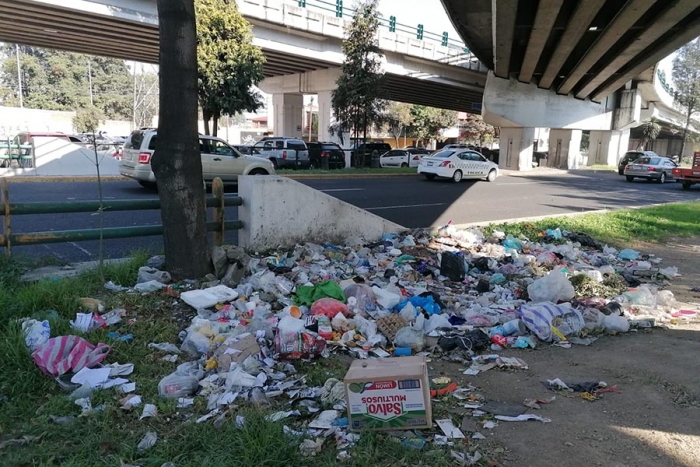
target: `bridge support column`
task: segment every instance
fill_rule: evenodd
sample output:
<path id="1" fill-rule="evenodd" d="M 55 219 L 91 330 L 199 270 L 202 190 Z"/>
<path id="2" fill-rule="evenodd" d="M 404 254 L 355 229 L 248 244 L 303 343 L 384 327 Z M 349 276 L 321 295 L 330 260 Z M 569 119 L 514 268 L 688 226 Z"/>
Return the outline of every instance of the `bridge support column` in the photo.
<path id="1" fill-rule="evenodd" d="M 578 169 L 580 162 L 580 147 L 582 135 L 582 130 L 551 129 L 549 137 L 549 154 L 546 165 L 549 167 L 564 169 Z"/>
<path id="2" fill-rule="evenodd" d="M 533 146 L 533 141 L 535 137 L 535 128 L 507 127 L 500 130 L 500 144 L 499 167 L 502 169 L 523 171 L 532 170 Z"/>
<path id="3" fill-rule="evenodd" d="M 284 94 L 273 94 L 273 107 L 272 111 L 273 119 L 273 128 L 275 136 L 293 137 L 302 138 L 303 94 L 296 94 L 286 93 Z"/>
<path id="4" fill-rule="evenodd" d="M 587 165 L 606 165 L 615 166 L 623 154 L 628 150 L 630 135 L 630 130 L 612 130 L 610 131 L 591 131 L 590 136 L 588 162 Z"/>
<path id="5" fill-rule="evenodd" d="M 332 91 L 323 91 L 317 93 L 318 99 L 318 140 L 321 141 L 327 142 L 331 141 L 331 135 L 329 129 L 333 115 L 331 103 L 332 95 Z"/>

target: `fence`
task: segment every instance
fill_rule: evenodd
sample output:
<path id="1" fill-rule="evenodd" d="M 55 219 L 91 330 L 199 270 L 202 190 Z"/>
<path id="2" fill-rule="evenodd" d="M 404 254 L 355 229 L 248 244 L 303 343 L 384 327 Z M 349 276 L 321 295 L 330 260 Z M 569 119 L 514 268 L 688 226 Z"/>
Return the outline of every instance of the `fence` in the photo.
<path id="1" fill-rule="evenodd" d="M 162 235 L 163 225 L 119 227 L 109 228 L 35 232 L 27 233 L 12 233 L 12 215 L 31 215 L 91 212 L 128 211 L 161 209 L 160 199 L 120 200 L 106 200 L 102 202 L 102 209 L 99 201 L 79 201 L 66 203 L 50 202 L 11 203 L 9 193 L 9 183 L 4 178 L 0 182 L 0 192 L 2 200 L 3 231 L 0 237 L 0 247 L 4 247 L 6 256 L 11 257 L 12 246 L 19 246 L 79 241 L 136 237 Z M 225 221 L 225 207 L 242 206 L 243 200 L 239 197 L 224 197 L 223 183 L 220 178 L 215 178 L 212 185 L 213 196 L 206 197 L 204 206 L 214 208 L 213 220 L 207 223 L 207 232 L 215 232 L 215 244 L 222 245 L 226 230 L 239 230 L 244 226 L 240 220 Z"/>
<path id="2" fill-rule="evenodd" d="M 0 141 L 0 168 L 12 168 L 13 162 L 20 168 L 31 168 L 36 166 L 35 161 L 35 155 L 33 145 L 29 143 L 23 144 L 14 143 L 9 140 Z"/>
<path id="3" fill-rule="evenodd" d="M 442 46 L 453 48 L 460 49 L 465 53 L 471 53 L 462 41 L 449 38 L 449 34 L 446 32 L 437 33 L 424 30 L 424 25 L 420 24 L 414 26 L 398 23 L 396 16 L 392 15 L 388 19 L 383 17 L 378 18 L 381 26 L 387 28 L 391 32 L 401 32 L 409 34 L 419 40 L 440 42 Z M 350 17 L 354 16 L 356 10 L 344 6 L 343 0 L 297 0 L 298 7 L 312 8 L 332 13 L 340 19 L 346 15 Z M 352 4 L 352 1 L 347 2 Z"/>

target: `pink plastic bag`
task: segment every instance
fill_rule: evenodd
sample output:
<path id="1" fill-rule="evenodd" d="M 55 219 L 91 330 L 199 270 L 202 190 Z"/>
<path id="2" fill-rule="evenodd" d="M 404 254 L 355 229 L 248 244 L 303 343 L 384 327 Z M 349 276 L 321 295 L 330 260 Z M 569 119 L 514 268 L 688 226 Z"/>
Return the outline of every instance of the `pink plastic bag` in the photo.
<path id="1" fill-rule="evenodd" d="M 101 343 L 96 346 L 93 345 L 83 338 L 76 336 L 59 336 L 61 337 L 52 338 L 37 348 L 32 354 L 32 356 L 35 362 L 43 372 L 50 376 L 60 376 L 69 372 L 77 372 L 83 368 L 91 368 L 103 361 L 106 357 L 111 349 L 108 345 Z"/>
<path id="2" fill-rule="evenodd" d="M 315 316 L 326 315 L 329 319 L 333 319 L 338 313 L 342 313 L 346 317 L 350 316 L 349 308 L 344 303 L 332 298 L 322 298 L 313 303 L 310 309 L 310 315 Z"/>

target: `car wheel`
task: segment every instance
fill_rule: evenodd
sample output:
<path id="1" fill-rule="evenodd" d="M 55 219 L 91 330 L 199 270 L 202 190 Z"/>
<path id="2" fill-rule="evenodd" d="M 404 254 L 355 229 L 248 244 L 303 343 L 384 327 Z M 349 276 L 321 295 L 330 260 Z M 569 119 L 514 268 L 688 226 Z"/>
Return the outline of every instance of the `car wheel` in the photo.
<path id="1" fill-rule="evenodd" d="M 692 183 L 688 181 L 683 181 L 682 184 L 682 189 L 685 190 L 690 190 L 692 185 Z"/>
<path id="2" fill-rule="evenodd" d="M 453 173 L 452 180 L 455 183 L 459 183 L 462 179 L 463 175 L 461 170 L 457 170 Z"/>
<path id="3" fill-rule="evenodd" d="M 632 176 L 626 176 L 626 181 L 628 182 L 632 182 L 634 179 L 634 177 Z"/>
<path id="4" fill-rule="evenodd" d="M 496 170 L 492 170 L 488 173 L 487 180 L 487 181 L 491 182 L 495 181 L 497 177 L 497 173 Z"/>
<path id="5" fill-rule="evenodd" d="M 277 171 L 278 167 L 278 163 L 276 159 L 270 159 L 272 163 L 274 169 L 275 168 Z"/>
<path id="6" fill-rule="evenodd" d="M 434 180 L 436 176 L 435 174 L 425 174 L 426 179 L 429 180 Z"/>
<path id="7" fill-rule="evenodd" d="M 138 181 L 139 185 L 140 185 L 145 188 L 152 190 L 157 189 L 157 184 L 156 182 L 144 181 Z"/>
<path id="8" fill-rule="evenodd" d="M 408 166 L 408 164 L 406 163 L 402 163 L 401 166 L 401 168 L 407 168 Z"/>
<path id="9" fill-rule="evenodd" d="M 666 181 L 666 173 L 664 172 L 663 171 L 658 181 L 660 184 L 664 184 Z"/>
<path id="10" fill-rule="evenodd" d="M 624 175 L 624 169 L 620 169 L 619 168 L 618 173 L 620 176 Z"/>
<path id="11" fill-rule="evenodd" d="M 252 170 L 251 170 L 248 175 L 269 175 L 269 174 L 266 170 L 257 168 Z"/>

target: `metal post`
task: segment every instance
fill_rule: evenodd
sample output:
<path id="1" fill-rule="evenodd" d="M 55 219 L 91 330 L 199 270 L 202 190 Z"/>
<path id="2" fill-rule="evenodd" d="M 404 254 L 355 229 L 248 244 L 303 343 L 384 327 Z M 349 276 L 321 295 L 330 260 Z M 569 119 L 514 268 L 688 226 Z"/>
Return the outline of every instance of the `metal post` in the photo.
<path id="1" fill-rule="evenodd" d="M 19 104 L 20 108 L 23 108 L 23 92 L 21 74 L 21 70 L 19 45 L 16 44 L 16 52 L 17 70 L 17 74 L 19 90 Z"/>
<path id="2" fill-rule="evenodd" d="M 91 63 L 88 59 L 88 72 L 89 84 L 90 102 L 90 106 L 94 105 L 93 98 L 92 82 L 91 71 Z"/>
<path id="3" fill-rule="evenodd" d="M 136 63 L 134 60 L 133 65 L 133 107 L 132 111 L 133 123 L 132 131 L 138 129 L 137 122 L 136 112 L 137 106 L 137 94 L 136 67 Z"/>
<path id="4" fill-rule="evenodd" d="M 0 192 L 3 204 L 4 210 L 4 220 L 3 224 L 4 228 L 5 246 L 5 254 L 8 258 L 11 257 L 11 242 L 10 238 L 11 232 L 11 224 L 9 192 L 9 185 L 6 179 L 4 177 L 0 182 Z"/>
<path id="5" fill-rule="evenodd" d="M 341 18 L 342 18 L 343 14 L 343 1 L 341 0 L 336 0 L 336 17 Z"/>
<path id="6" fill-rule="evenodd" d="M 215 232 L 215 244 L 220 247 L 224 241 L 225 228 L 224 219 L 225 210 L 224 199 L 224 186 L 222 181 L 219 177 L 215 177 L 212 183 L 212 192 L 219 202 L 214 209 L 214 220 L 220 227 Z"/>

